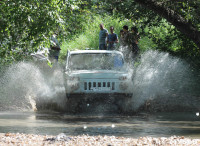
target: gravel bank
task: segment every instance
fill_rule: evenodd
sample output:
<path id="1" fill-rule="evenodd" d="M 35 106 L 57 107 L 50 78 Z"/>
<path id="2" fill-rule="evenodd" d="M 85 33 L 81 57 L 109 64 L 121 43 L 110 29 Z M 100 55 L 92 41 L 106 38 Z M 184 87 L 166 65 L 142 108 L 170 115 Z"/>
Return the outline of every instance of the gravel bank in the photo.
<path id="1" fill-rule="evenodd" d="M 64 145 L 75 146 L 120 146 L 128 145 L 127 146 L 131 145 L 131 146 L 152 145 L 181 145 L 185 145 L 192 146 L 200 145 L 200 139 L 193 139 L 182 137 L 177 137 L 173 136 L 168 138 L 164 137 L 159 138 L 147 137 L 142 137 L 137 139 L 133 138 L 129 138 L 110 136 L 90 136 L 86 135 L 76 136 L 68 136 L 62 133 L 56 136 L 52 136 L 46 135 L 47 136 L 41 135 L 26 134 L 14 133 L 1 133 L 0 136 L 0 146 L 15 145 L 37 146 L 44 145 L 60 146 Z"/>

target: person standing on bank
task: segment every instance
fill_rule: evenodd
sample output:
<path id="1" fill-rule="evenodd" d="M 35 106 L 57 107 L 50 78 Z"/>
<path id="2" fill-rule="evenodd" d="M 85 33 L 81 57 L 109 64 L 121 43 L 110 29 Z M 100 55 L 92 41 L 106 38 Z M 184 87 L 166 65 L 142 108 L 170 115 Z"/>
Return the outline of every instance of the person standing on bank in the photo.
<path id="1" fill-rule="evenodd" d="M 128 44 L 128 40 L 129 32 L 128 27 L 129 26 L 125 25 L 123 27 L 123 35 L 124 45 L 127 46 Z"/>
<path id="2" fill-rule="evenodd" d="M 106 50 L 107 49 L 106 40 L 108 36 L 108 30 L 104 28 L 104 25 L 102 24 L 100 24 L 99 40 L 99 50 Z"/>
<path id="3" fill-rule="evenodd" d="M 59 57 L 59 56 L 61 48 L 60 49 L 60 45 L 57 39 L 56 38 L 56 34 L 53 34 L 50 38 L 50 48 L 49 52 L 50 54 L 50 58 L 52 58 L 56 60 L 57 62 Z"/>
<path id="4" fill-rule="evenodd" d="M 123 29 L 121 30 L 120 31 L 120 35 L 119 44 L 122 46 L 124 46 L 124 33 Z"/>
<path id="5" fill-rule="evenodd" d="M 138 44 L 140 37 L 138 30 L 136 27 L 131 27 L 131 34 L 130 32 L 129 36 L 128 40 L 129 38 L 129 42 L 131 45 L 131 50 L 134 58 L 136 58 L 138 55 L 140 50 L 139 49 Z"/>
<path id="6" fill-rule="evenodd" d="M 131 57 L 130 54 L 131 54 L 130 51 L 129 47 L 130 49 L 129 45 L 130 47 L 129 42 L 129 38 L 128 40 L 129 36 L 130 32 L 129 33 L 128 27 L 129 26 L 125 25 L 123 27 L 123 35 L 121 37 L 122 43 L 121 41 L 122 51 L 124 55 L 125 60 L 128 62 L 129 62 Z"/>
<path id="7" fill-rule="evenodd" d="M 114 33 L 114 28 L 112 25 L 110 28 L 110 32 L 112 33 L 108 34 L 107 45 L 108 43 L 108 50 L 114 50 L 116 46 L 116 42 L 117 44 L 119 42 L 118 37 L 116 33 Z"/>

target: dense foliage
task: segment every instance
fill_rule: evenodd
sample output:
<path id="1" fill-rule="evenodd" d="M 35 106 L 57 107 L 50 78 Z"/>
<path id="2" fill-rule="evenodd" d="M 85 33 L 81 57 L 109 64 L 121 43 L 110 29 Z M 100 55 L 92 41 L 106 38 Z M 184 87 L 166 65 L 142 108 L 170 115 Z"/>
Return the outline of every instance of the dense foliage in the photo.
<path id="1" fill-rule="evenodd" d="M 139 24 L 143 34 L 156 43 L 156 49 L 159 50 L 170 52 L 170 53 L 188 60 L 194 65 L 198 68 L 200 64 L 200 59 L 199 61 L 200 53 L 200 20 L 198 16 L 200 9 L 200 1 L 196 0 L 166 0 L 133 0 L 135 1 L 125 0 L 121 1 L 121 0 L 114 1 L 110 0 L 104 0 L 102 7 L 111 13 L 122 15 L 131 20 Z M 168 22 L 167 27 L 163 27 L 163 22 Z M 165 35 L 160 35 L 161 31 L 165 33 Z M 147 27 L 149 31 L 143 31 L 147 29 Z"/>
<path id="2" fill-rule="evenodd" d="M 0 23 L 1 27 L 0 40 L 0 63 L 6 64 L 14 61 L 18 61 L 23 59 L 29 56 L 31 52 L 37 51 L 40 47 L 44 46 L 48 46 L 49 42 L 49 37 L 54 33 L 58 33 L 60 38 L 65 38 L 67 34 L 71 31 L 70 27 L 70 23 L 72 22 L 74 18 L 72 14 L 75 7 L 78 2 L 71 0 L 66 1 L 52 0 L 41 1 L 39 0 L 5 0 L 0 2 Z M 70 19 L 66 18 L 72 18 Z"/>
<path id="3" fill-rule="evenodd" d="M 193 60 L 194 64 L 199 65 L 200 47 L 200 20 L 199 16 L 200 10 L 200 2 L 196 0 L 191 1 L 187 0 L 182 1 L 178 0 L 155 0 L 100 0 L 94 0 L 90 1 L 86 0 L 65 0 L 61 1 L 57 0 L 48 0 L 44 1 L 34 0 L 4 0 L 0 2 L 0 64 L 6 64 L 25 59 L 33 52 L 41 48 L 39 47 L 49 46 L 49 38 L 52 33 L 57 33 L 59 41 L 62 43 L 62 49 L 61 58 L 64 58 L 66 53 L 67 49 L 97 48 L 98 44 L 98 39 L 99 23 L 103 22 L 107 28 L 112 25 L 116 26 L 115 32 L 119 33 L 119 31 L 124 24 L 128 24 L 129 26 L 136 25 L 139 29 L 140 34 L 142 38 L 140 42 L 140 47 L 142 50 L 151 49 L 166 51 L 174 55 L 178 55 L 187 59 Z"/>

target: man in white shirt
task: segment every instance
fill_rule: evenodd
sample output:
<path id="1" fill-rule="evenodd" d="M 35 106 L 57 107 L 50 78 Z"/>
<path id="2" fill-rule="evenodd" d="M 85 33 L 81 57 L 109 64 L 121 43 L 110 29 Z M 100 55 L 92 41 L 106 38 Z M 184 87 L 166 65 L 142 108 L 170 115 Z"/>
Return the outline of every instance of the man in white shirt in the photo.
<path id="1" fill-rule="evenodd" d="M 51 57 L 58 61 L 59 55 L 61 48 L 60 50 L 60 45 L 57 39 L 56 38 L 56 34 L 53 34 L 50 38 L 50 45 L 51 43 L 50 47 L 50 51 L 49 49 L 50 54 L 50 58 Z"/>

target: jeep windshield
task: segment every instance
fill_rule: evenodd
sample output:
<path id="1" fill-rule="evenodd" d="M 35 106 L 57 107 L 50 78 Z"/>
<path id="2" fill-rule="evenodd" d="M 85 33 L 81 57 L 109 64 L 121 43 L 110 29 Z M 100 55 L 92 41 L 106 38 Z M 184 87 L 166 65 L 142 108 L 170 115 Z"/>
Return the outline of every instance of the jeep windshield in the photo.
<path id="1" fill-rule="evenodd" d="M 113 53 L 81 53 L 79 54 L 71 54 L 68 61 L 68 68 L 71 70 L 121 70 L 123 66 L 124 63 L 123 58 L 121 54 Z"/>

